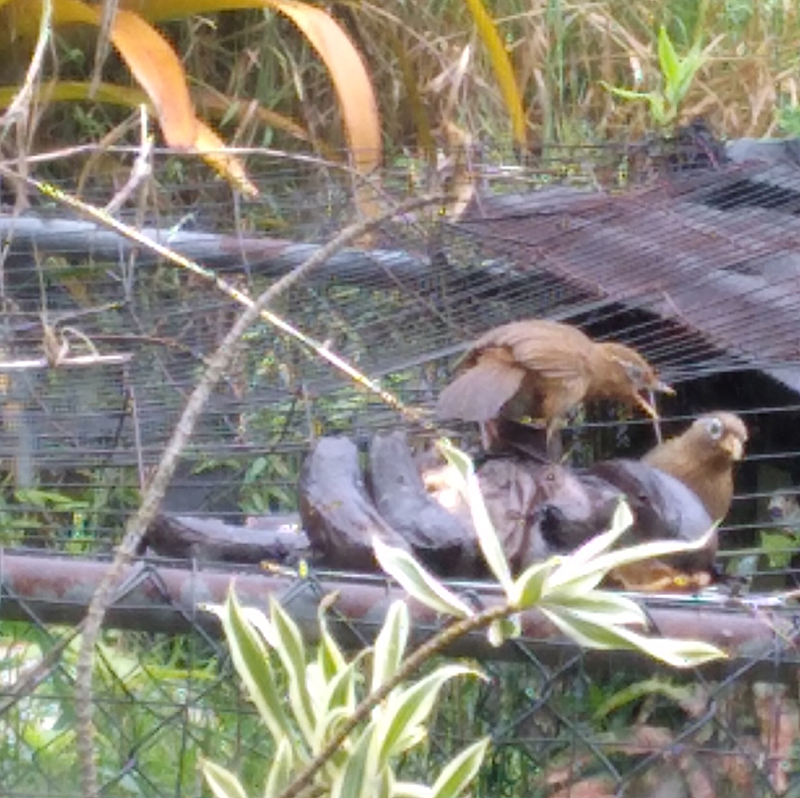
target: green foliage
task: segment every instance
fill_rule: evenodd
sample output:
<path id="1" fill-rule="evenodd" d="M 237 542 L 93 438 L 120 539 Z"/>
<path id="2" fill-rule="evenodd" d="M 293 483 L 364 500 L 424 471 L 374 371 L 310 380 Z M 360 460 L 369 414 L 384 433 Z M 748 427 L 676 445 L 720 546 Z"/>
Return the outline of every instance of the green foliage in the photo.
<path id="1" fill-rule="evenodd" d="M 615 96 L 629 100 L 641 100 L 648 104 L 652 121 L 657 127 L 662 128 L 672 125 L 678 118 L 680 107 L 690 90 L 699 71 L 707 61 L 711 51 L 719 42 L 722 37 L 718 37 L 702 50 L 698 37 L 685 57 L 679 57 L 665 27 L 661 26 L 658 36 L 658 60 L 661 76 L 661 87 L 657 90 L 647 92 L 630 90 L 610 85 L 606 81 L 601 81 L 602 85 Z"/>
<path id="2" fill-rule="evenodd" d="M 533 565 L 514 580 L 483 500 L 470 458 L 444 440 L 439 447 L 460 474 L 483 554 L 505 593 L 507 604 L 478 614 L 406 552 L 374 540 L 375 555 L 385 571 L 397 580 L 413 598 L 441 613 L 460 619 L 425 647 L 406 658 L 410 627 L 409 608 L 403 600 L 393 602 L 373 645 L 349 661 L 328 630 L 324 613 L 330 601 L 323 601 L 319 613 L 320 641 L 316 653 L 308 652 L 297 625 L 271 596 L 269 617 L 256 608 L 240 607 L 232 588 L 224 607 L 208 607 L 221 618 L 235 667 L 274 742 L 276 753 L 265 773 L 265 795 L 275 798 L 310 785 L 315 794 L 344 798 L 396 798 L 457 798 L 475 777 L 488 748 L 488 737 L 477 741 L 446 762 L 434 784 L 399 781 L 397 771 L 400 760 L 427 738 L 430 719 L 443 686 L 458 676 L 484 676 L 470 665 L 446 662 L 414 681 L 411 675 L 450 638 L 484 626 L 493 645 L 520 634 L 519 612 L 537 606 L 566 636 L 589 648 L 636 650 L 675 667 L 687 667 L 725 656 L 719 649 L 704 643 L 648 637 L 628 628 L 633 625 L 646 626 L 646 618 L 640 606 L 624 596 L 599 589 L 598 585 L 610 570 L 643 559 L 702 547 L 708 540 L 692 544 L 656 542 L 614 551 L 610 550 L 633 521 L 627 506 L 621 502 L 610 531 L 593 538 L 574 554 Z M 209 760 L 202 761 L 203 773 L 216 798 L 246 798 L 248 793 L 234 774 Z M 288 686 L 288 696 L 281 691 L 273 661 L 279 662 Z M 370 691 L 358 702 L 366 684 Z M 365 666 L 371 661 L 369 678 Z"/>
<path id="3" fill-rule="evenodd" d="M 777 569 L 784 569 L 789 566 L 792 555 L 797 549 L 798 536 L 792 530 L 787 529 L 783 530 L 760 530 L 760 548 L 766 557 L 770 568 Z"/>
<path id="4" fill-rule="evenodd" d="M 54 546 L 69 553 L 79 553 L 96 548 L 97 541 L 108 537 L 109 527 L 119 532 L 119 511 L 135 507 L 139 501 L 138 491 L 126 484 L 126 475 L 116 469 L 88 469 L 71 472 L 62 478 L 68 486 L 53 482 L 44 487 L 14 488 L 13 474 L 9 473 L 0 484 L 0 545 L 43 545 Z"/>
<path id="5" fill-rule="evenodd" d="M 235 666 L 277 749 L 265 776 L 265 796 L 278 796 L 308 763 L 318 757 L 345 721 L 360 712 L 359 721 L 314 777 L 315 791 L 341 798 L 368 796 L 424 796 L 428 798 L 457 798 L 477 772 L 488 745 L 486 738 L 468 747 L 446 765 L 433 786 L 399 781 L 395 771 L 399 759 L 426 739 L 426 726 L 443 685 L 457 676 L 482 675 L 475 668 L 459 664 L 446 663 L 417 680 L 388 684 L 396 676 L 405 652 L 409 629 L 408 607 L 401 600 L 393 603 L 373 647 L 349 661 L 327 629 L 323 608 L 320 612 L 320 643 L 315 655 L 307 651 L 297 626 L 274 599 L 270 599 L 270 617 L 253 608 L 241 608 L 232 590 L 224 606 L 212 608 L 222 621 Z M 217 798 L 243 798 L 247 793 L 235 775 L 206 759 L 201 763 L 206 780 Z M 357 709 L 356 694 L 369 681 L 374 690 L 391 685 L 385 700 L 365 711 Z M 270 655 L 276 657 L 289 684 L 288 701 L 283 698 Z M 371 654 L 371 681 L 366 677 Z"/>
<path id="6" fill-rule="evenodd" d="M 254 718 L 230 711 L 236 705 L 237 691 L 219 672 L 216 659 L 195 639 L 108 632 L 100 646 L 95 681 L 95 724 L 98 734 L 98 765 L 106 778 L 118 780 L 120 795 L 149 795 L 153 784 L 179 786 L 184 794 L 194 794 L 198 747 L 216 756 L 228 758 L 236 753 L 231 741 L 238 739 L 250 747 L 264 734 Z M 20 699 L 9 706 L 9 692 L 0 697 L 0 728 L 0 781 L 6 794 L 47 794 L 55 783 L 77 784 L 78 765 L 75 749 L 73 681 L 78 639 L 68 645 L 61 658 L 60 666 L 44 681 L 30 688 Z M 0 621 L 0 684 L 9 685 L 40 662 L 61 635 L 69 634 L 71 629 L 51 627 L 47 630 L 27 624 Z M 185 746 L 176 745 L 175 727 L 169 721 L 186 713 L 191 730 Z M 136 769 L 125 767 L 136 744 Z M 248 778 L 249 763 L 245 763 L 244 776 Z"/>
<path id="7" fill-rule="evenodd" d="M 786 105 L 778 110 L 777 117 L 778 124 L 782 132 L 788 136 L 795 138 L 800 137 L 800 108 L 794 105 Z"/>

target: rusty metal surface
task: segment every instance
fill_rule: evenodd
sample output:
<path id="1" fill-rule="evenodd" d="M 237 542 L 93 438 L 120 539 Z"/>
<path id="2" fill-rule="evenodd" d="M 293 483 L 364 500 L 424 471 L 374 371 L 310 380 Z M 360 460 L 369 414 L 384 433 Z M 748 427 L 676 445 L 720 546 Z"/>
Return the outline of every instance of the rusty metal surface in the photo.
<path id="1" fill-rule="evenodd" d="M 218 632 L 213 618 L 201 608 L 204 603 L 222 603 L 233 579 L 241 602 L 266 609 L 269 596 L 277 596 L 312 641 L 316 636 L 317 605 L 322 596 L 335 591 L 340 594 L 332 617 L 346 644 L 357 644 L 359 639 L 371 639 L 381 624 L 390 602 L 406 594 L 379 577 L 327 573 L 307 579 L 265 573 L 256 569 L 226 569 L 218 566 L 195 569 L 172 562 L 141 561 L 127 569 L 128 590 L 115 603 L 107 615 L 108 626 L 154 632 L 185 632 L 196 626 Z M 792 645 L 795 609 L 750 609 L 698 603 L 680 605 L 666 600 L 649 599 L 645 604 L 654 629 L 666 636 L 705 640 L 726 649 L 732 659 L 720 667 L 725 670 L 761 660 L 768 673 L 774 673 L 778 654 L 781 667 L 797 668 L 800 656 Z M 56 624 L 75 624 L 83 618 L 90 599 L 108 564 L 88 558 L 17 554 L 0 551 L 0 619 L 27 620 Z M 522 613 L 523 638 L 498 649 L 490 647 L 480 633 L 464 641 L 453 653 L 504 660 L 523 658 L 528 647 L 546 662 L 572 654 L 575 650 L 537 610 Z M 450 583 L 478 607 L 492 606 L 501 600 L 497 590 L 485 583 Z M 417 642 L 428 637 L 441 626 L 441 619 L 427 608 L 411 601 L 412 618 Z M 607 651 L 592 656 L 607 662 Z"/>
<path id="2" fill-rule="evenodd" d="M 732 164 L 698 175 L 660 177 L 642 188 L 615 194 L 560 186 L 522 195 L 485 198 L 457 227 L 489 250 L 514 261 L 520 270 L 558 281 L 577 293 L 566 304 L 590 298 L 611 300 L 651 312 L 655 317 L 675 323 L 668 328 L 656 321 L 625 331 L 625 337 L 674 375 L 689 372 L 712 347 L 726 354 L 729 359 L 763 369 L 796 390 L 800 390 L 800 335 L 796 322 L 800 309 L 800 219 L 795 213 L 800 204 L 800 166 L 782 165 L 779 175 L 769 164 Z"/>

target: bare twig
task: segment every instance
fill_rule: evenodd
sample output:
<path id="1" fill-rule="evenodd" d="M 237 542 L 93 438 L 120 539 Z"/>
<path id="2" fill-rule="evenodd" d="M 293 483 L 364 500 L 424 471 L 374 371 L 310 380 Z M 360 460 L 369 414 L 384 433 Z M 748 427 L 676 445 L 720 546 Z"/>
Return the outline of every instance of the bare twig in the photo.
<path id="1" fill-rule="evenodd" d="M 7 361 L 0 360 L 0 373 L 9 372 L 46 369 L 54 365 L 61 367 L 81 367 L 101 365 L 117 365 L 129 362 L 134 356 L 130 353 L 120 353 L 116 354 L 91 354 L 71 357 L 67 356 L 59 357 L 57 363 L 53 363 L 46 357 L 30 359 Z"/>
<path id="2" fill-rule="evenodd" d="M 0 143 L 4 140 L 9 131 L 13 126 L 17 144 L 15 158 L 18 171 L 10 180 L 15 190 L 15 213 L 23 210 L 29 205 L 27 193 L 23 189 L 29 166 L 28 159 L 32 132 L 35 126 L 33 121 L 34 115 L 32 111 L 34 102 L 35 87 L 41 76 L 46 51 L 52 40 L 52 28 L 53 0 L 44 0 L 38 6 L 40 10 L 40 23 L 37 43 L 22 85 L 1 120 Z"/>
<path id="3" fill-rule="evenodd" d="M 112 215 L 118 211 L 143 181 L 150 177 L 152 173 L 152 167 L 151 163 L 153 146 L 153 138 L 149 132 L 148 125 L 148 115 L 147 106 L 143 104 L 140 107 L 140 150 L 135 160 L 128 179 L 125 184 L 105 207 L 105 212 Z"/>
<path id="4" fill-rule="evenodd" d="M 282 320 L 265 310 L 266 305 L 289 287 L 323 264 L 339 250 L 392 217 L 426 203 L 439 202 L 442 198 L 429 198 L 406 203 L 380 216 L 348 227 L 292 272 L 276 282 L 254 301 L 236 292 L 247 308 L 239 317 L 209 361 L 208 367 L 192 393 L 167 445 L 157 468 L 144 494 L 139 509 L 128 521 L 124 538 L 117 551 L 113 562 L 105 574 L 93 596 L 88 609 L 76 667 L 76 722 L 77 745 L 81 770 L 83 794 L 87 798 L 97 798 L 99 794 L 98 774 L 94 754 L 92 716 L 92 681 L 94 665 L 94 649 L 115 585 L 132 557 L 147 527 L 154 517 L 175 469 L 179 455 L 192 434 L 195 425 L 212 390 L 230 364 L 236 345 L 248 327 L 260 316 L 307 344 L 311 341 Z M 96 209 L 91 209 L 91 215 L 172 261 L 212 279 L 228 293 L 235 290 L 206 269 L 147 239 L 142 240 L 133 230 L 117 222 Z M 348 364 L 331 353 L 326 353 L 329 362 L 335 362 L 348 373 L 356 376 L 382 398 L 399 408 L 403 407 L 393 396 L 370 381 Z M 71 198 L 68 202 L 48 191 L 66 204 L 87 212 L 87 206 Z"/>
<path id="5" fill-rule="evenodd" d="M 102 70 L 110 50 L 111 34 L 116 17 L 119 0 L 103 0 L 96 47 L 93 71 L 89 91 L 89 98 L 94 100 L 102 75 Z"/>
<path id="6" fill-rule="evenodd" d="M 0 138 L 4 137 L 11 125 L 20 122 L 29 118 L 31 105 L 33 101 L 34 87 L 41 75 L 45 53 L 52 35 L 52 0 L 43 0 L 40 6 L 41 10 L 40 24 L 38 38 L 35 50 L 28 67 L 23 83 L 2 119 L 2 130 Z"/>

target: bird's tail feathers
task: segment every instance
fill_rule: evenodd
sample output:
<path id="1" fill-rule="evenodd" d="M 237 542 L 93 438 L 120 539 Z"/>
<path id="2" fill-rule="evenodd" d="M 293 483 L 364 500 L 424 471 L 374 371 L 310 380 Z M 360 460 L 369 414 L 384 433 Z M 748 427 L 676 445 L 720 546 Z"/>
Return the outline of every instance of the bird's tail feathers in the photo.
<path id="1" fill-rule="evenodd" d="M 441 419 L 459 419 L 467 421 L 485 422 L 498 417 L 503 407 L 520 389 L 525 371 L 488 358 L 479 362 L 461 375 L 443 390 L 438 399 L 436 410 L 437 417 Z"/>

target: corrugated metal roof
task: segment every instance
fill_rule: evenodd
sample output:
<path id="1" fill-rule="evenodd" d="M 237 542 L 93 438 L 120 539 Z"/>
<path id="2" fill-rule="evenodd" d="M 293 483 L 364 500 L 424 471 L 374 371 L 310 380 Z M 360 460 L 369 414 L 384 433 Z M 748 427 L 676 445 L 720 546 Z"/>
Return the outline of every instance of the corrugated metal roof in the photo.
<path id="1" fill-rule="evenodd" d="M 735 143 L 726 162 L 713 168 L 681 174 L 662 173 L 643 186 L 619 193 L 561 186 L 543 188 L 524 195 L 483 196 L 456 226 L 460 234 L 479 240 L 485 250 L 496 252 L 522 272 L 540 275 L 549 285 L 553 278 L 575 292 L 575 301 L 606 300 L 653 313 L 657 319 L 624 329 L 624 338 L 638 346 L 673 379 L 686 378 L 709 360 L 709 345 L 723 355 L 718 368 L 752 367 L 761 369 L 800 392 L 800 165 L 796 157 L 797 143 Z M 670 320 L 669 327 L 656 320 Z"/>

